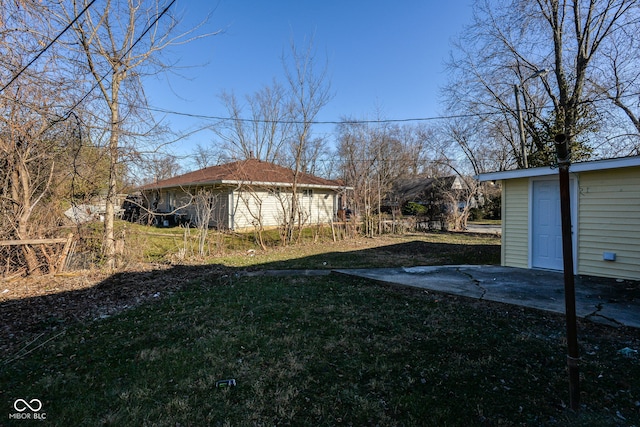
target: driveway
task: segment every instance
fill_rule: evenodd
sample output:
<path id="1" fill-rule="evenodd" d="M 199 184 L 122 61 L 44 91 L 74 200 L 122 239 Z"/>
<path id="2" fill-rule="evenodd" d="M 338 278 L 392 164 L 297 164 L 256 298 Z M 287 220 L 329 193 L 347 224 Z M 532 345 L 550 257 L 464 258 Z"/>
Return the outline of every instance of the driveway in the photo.
<path id="1" fill-rule="evenodd" d="M 493 266 L 440 266 L 397 268 L 363 269 L 346 269 L 332 270 L 336 274 L 361 277 L 392 284 L 414 287 L 480 299 L 518 305 L 559 313 L 565 313 L 564 292 L 564 278 L 563 273 L 540 270 Z M 576 313 L 578 317 L 610 325 L 640 328 L 640 282 L 588 277 L 575 277 L 576 301 Z"/>

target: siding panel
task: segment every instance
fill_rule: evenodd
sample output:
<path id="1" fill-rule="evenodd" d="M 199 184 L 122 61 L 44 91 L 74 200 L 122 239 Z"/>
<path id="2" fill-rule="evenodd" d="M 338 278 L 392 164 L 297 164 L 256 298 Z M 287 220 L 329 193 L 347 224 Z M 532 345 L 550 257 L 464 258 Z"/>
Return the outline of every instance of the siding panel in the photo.
<path id="1" fill-rule="evenodd" d="M 529 234 L 528 230 L 529 224 L 529 183 L 528 179 L 515 179 L 513 180 L 503 181 L 503 227 L 502 264 L 506 266 L 528 268 L 529 246 Z"/>
<path id="2" fill-rule="evenodd" d="M 235 219 L 236 229 L 241 229 L 251 227 L 257 222 L 258 218 L 262 218 L 262 224 L 265 228 L 283 225 L 285 215 L 288 215 L 291 207 L 292 193 L 284 190 L 279 192 L 263 190 L 254 191 L 240 191 L 236 192 L 235 200 L 236 206 Z M 298 195 L 299 207 L 303 212 L 302 218 L 305 224 L 329 223 L 333 218 L 334 212 L 334 193 L 330 191 L 325 191 L 314 189 L 311 195 L 303 195 L 301 190 Z"/>
<path id="3" fill-rule="evenodd" d="M 580 175 L 580 197 L 578 269 L 579 274 L 640 280 L 640 168 L 633 167 L 616 170 L 585 172 Z M 603 261 L 603 254 L 605 252 L 616 252 L 616 261 Z"/>

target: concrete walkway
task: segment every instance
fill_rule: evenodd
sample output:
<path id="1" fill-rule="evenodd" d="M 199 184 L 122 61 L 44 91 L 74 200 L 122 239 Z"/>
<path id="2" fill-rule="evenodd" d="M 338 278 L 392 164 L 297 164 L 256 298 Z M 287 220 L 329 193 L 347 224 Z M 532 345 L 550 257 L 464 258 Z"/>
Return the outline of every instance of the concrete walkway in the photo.
<path id="1" fill-rule="evenodd" d="M 333 273 L 366 278 L 382 282 L 425 289 L 474 298 L 524 306 L 559 313 L 565 313 L 564 290 L 564 277 L 562 273 L 539 270 L 492 266 L 462 266 L 443 266 L 367 269 L 345 269 L 333 270 Z M 575 277 L 576 299 L 576 316 L 596 322 L 610 325 L 640 328 L 640 282 L 588 277 Z"/>

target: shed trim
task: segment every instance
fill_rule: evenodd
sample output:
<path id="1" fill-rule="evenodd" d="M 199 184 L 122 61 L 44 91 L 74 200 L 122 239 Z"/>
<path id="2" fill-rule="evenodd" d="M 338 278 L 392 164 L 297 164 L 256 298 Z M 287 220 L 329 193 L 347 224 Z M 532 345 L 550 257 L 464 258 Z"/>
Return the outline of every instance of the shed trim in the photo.
<path id="1" fill-rule="evenodd" d="M 538 168 L 520 169 L 483 173 L 477 175 L 478 180 L 481 182 L 521 178 L 528 178 L 557 175 L 559 170 L 555 167 L 536 167 Z M 632 157 L 617 158 L 575 163 L 571 164 L 570 168 L 570 172 L 579 172 L 596 171 L 629 167 L 640 166 L 640 156 L 630 156 Z"/>

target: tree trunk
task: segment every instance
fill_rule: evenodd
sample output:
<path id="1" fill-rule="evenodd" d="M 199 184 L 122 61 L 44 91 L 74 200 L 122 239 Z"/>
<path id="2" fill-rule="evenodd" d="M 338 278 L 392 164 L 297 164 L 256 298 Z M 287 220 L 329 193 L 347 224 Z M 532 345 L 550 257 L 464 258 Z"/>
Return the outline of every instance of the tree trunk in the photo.
<path id="1" fill-rule="evenodd" d="M 31 186 L 28 176 L 28 171 L 24 162 L 16 161 L 12 176 L 12 195 L 14 200 L 20 200 L 16 212 L 17 221 L 16 236 L 17 240 L 25 239 L 29 237 L 28 226 L 32 208 L 30 193 Z M 21 248 L 27 267 L 29 275 L 41 273 L 35 251 L 28 245 L 22 245 Z"/>
<path id="2" fill-rule="evenodd" d="M 34 250 L 31 246 L 26 244 L 21 246 L 24 258 L 27 265 L 29 275 L 37 275 L 41 273 L 38 260 Z M 23 205 L 23 211 L 18 220 L 17 235 L 17 239 L 21 240 L 29 237 L 28 234 L 27 226 L 29 218 L 29 203 L 28 200 L 26 205 Z"/>
<path id="3" fill-rule="evenodd" d="M 286 237 L 287 244 L 291 244 L 293 241 L 293 232 L 296 222 L 298 207 L 298 203 L 297 176 L 298 175 L 297 166 L 294 176 L 292 187 L 292 191 L 291 208 L 290 212 Z"/>
<path id="4" fill-rule="evenodd" d="M 27 245 L 22 245 L 22 249 L 23 255 L 27 264 L 28 272 L 26 272 L 30 275 L 37 275 L 41 274 L 40 266 L 39 265 L 35 252 L 31 246 Z"/>
<path id="5" fill-rule="evenodd" d="M 111 117 L 111 122 L 109 148 L 109 179 L 105 207 L 103 254 L 105 258 L 107 267 L 113 270 L 116 266 L 116 253 L 114 229 L 115 219 L 115 204 L 117 196 L 118 168 L 118 156 L 119 134 L 120 130 L 119 121 L 119 103 L 118 99 L 119 85 L 124 77 L 124 72 L 115 71 L 113 75 L 110 109 Z"/>

